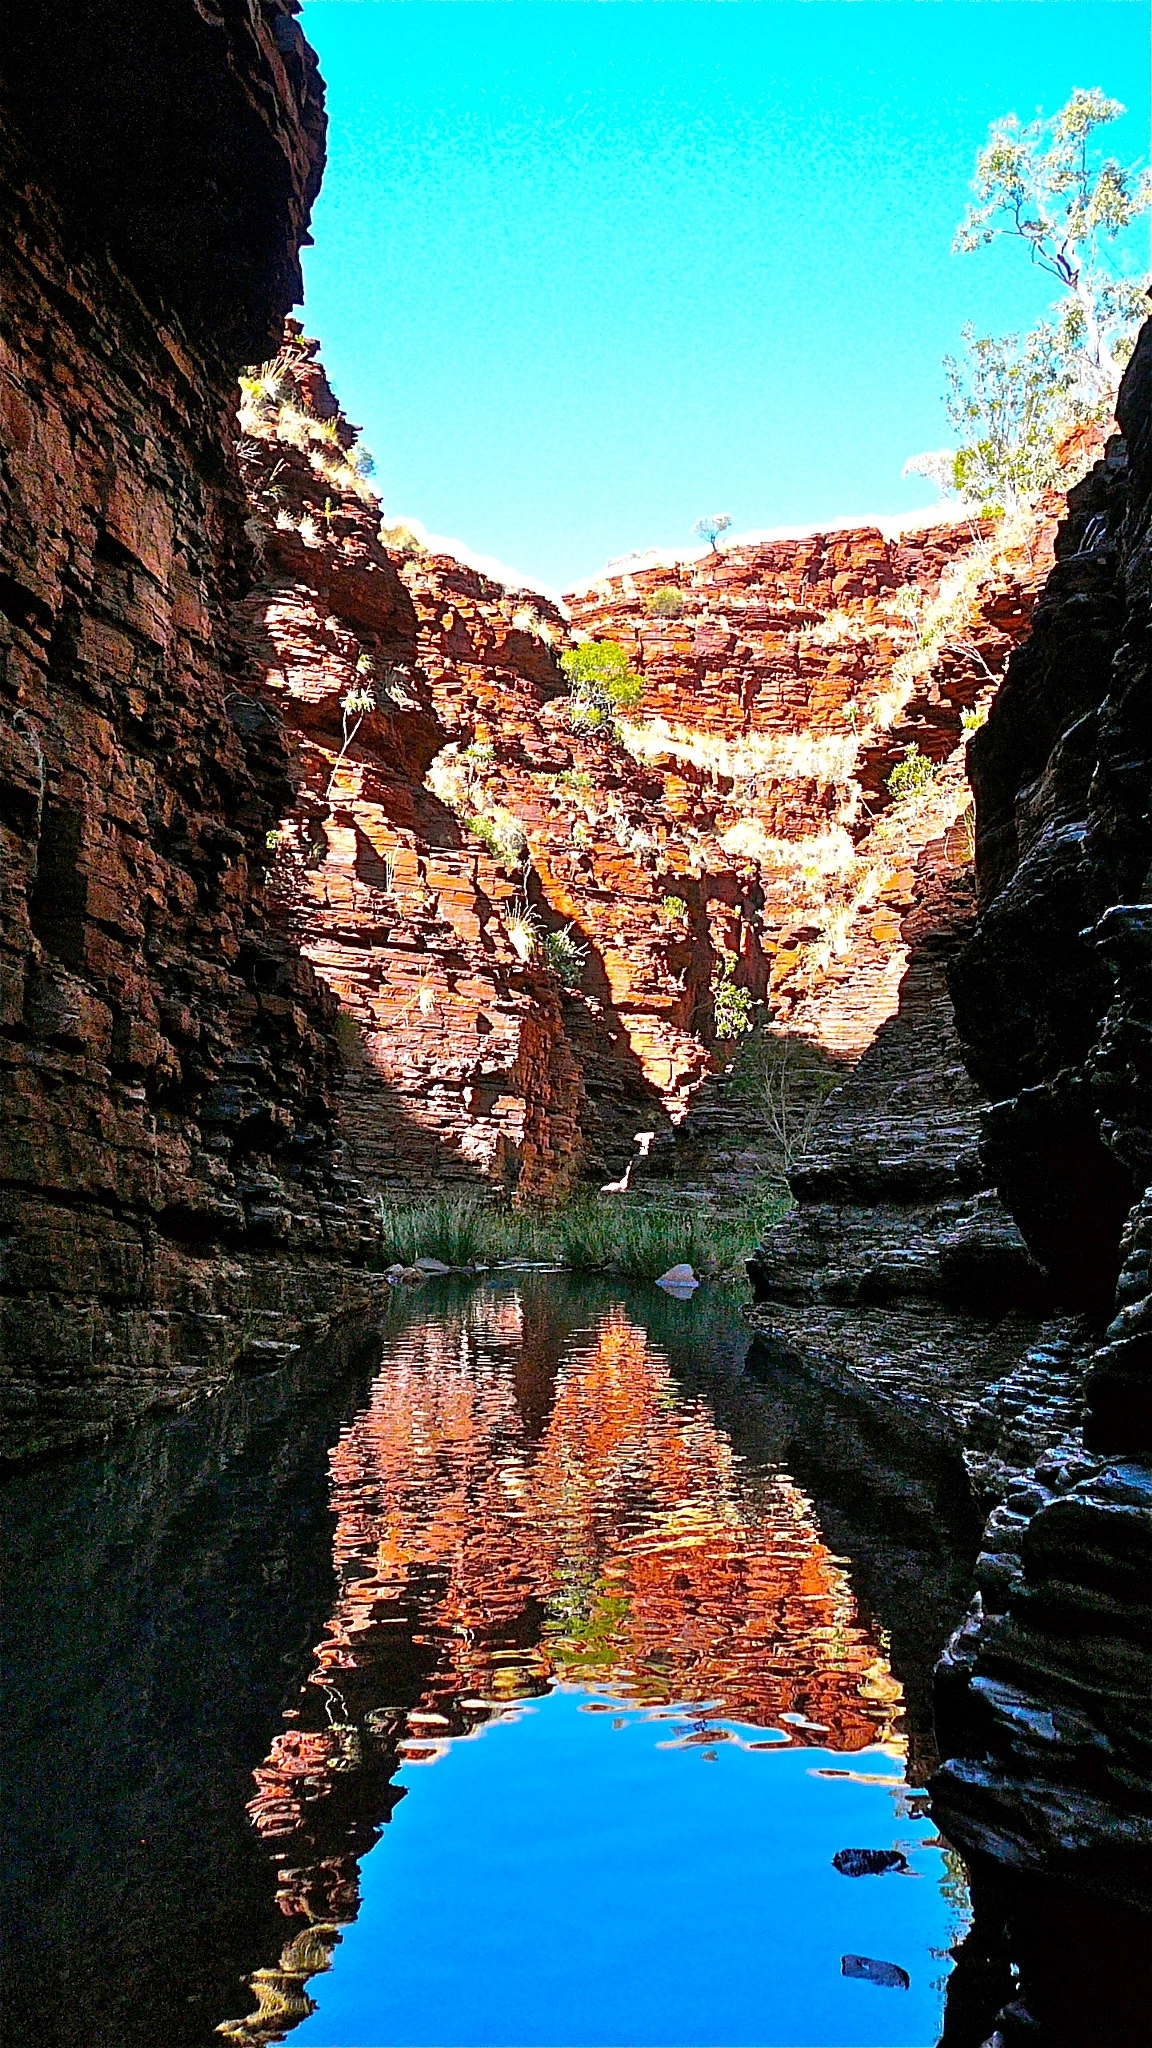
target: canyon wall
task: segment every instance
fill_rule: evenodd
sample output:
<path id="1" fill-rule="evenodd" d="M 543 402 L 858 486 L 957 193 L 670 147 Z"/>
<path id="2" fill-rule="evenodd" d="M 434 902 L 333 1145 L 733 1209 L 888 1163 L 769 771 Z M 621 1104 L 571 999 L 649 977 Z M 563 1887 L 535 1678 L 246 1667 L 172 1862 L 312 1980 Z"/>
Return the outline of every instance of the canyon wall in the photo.
<path id="1" fill-rule="evenodd" d="M 246 684 L 287 726 L 295 749 L 296 800 L 280 824 L 269 891 L 282 927 L 341 998 L 344 1062 L 340 1117 L 356 1170 L 382 1198 L 454 1186 L 549 1201 L 626 1169 L 642 1130 L 656 1139 L 645 1176 L 681 1179 L 713 1070 L 725 999 L 770 1001 L 778 1023 L 843 1062 L 856 1056 L 895 1007 L 907 957 L 900 917 L 921 895 L 920 857 L 960 872 L 969 856 L 962 746 L 1026 620 L 1051 549 L 1047 516 L 1010 544 L 964 522 L 888 539 L 871 529 L 747 549 L 603 582 L 560 609 L 535 590 L 509 587 L 387 525 L 360 468 L 356 440 L 299 325 L 290 322 L 278 354 L 245 382 L 241 450 L 260 571 L 234 613 Z M 575 715 L 559 653 L 591 637 L 623 645 L 643 686 L 640 704 L 592 728 Z M 897 798 L 887 781 L 912 747 L 921 777 Z M 674 592 L 675 620 L 651 609 Z"/>
<path id="2" fill-rule="evenodd" d="M 599 579 L 569 599 L 575 629 L 623 643 L 645 685 L 641 710 L 623 729 L 630 749 L 660 772 L 668 797 L 695 841 L 756 862 L 764 897 L 763 938 L 769 999 L 777 1021 L 847 1058 L 859 1056 L 894 1010 L 908 954 L 900 919 L 917 899 L 916 862 L 923 848 L 939 839 L 959 868 L 971 854 L 964 744 L 967 730 L 983 716 L 1010 650 L 1025 636 L 1032 604 L 1050 563 L 1056 501 L 1015 534 L 964 517 L 943 525 L 900 521 L 731 547 L 629 569 Z"/>
<path id="3" fill-rule="evenodd" d="M 1079 1482 L 1054 1489 L 1049 1471 L 1032 1474 L 987 1533 L 982 1596 L 940 1668 L 939 1723 L 948 1759 L 936 1784 L 941 1822 L 966 1853 L 1008 1868 L 1033 1884 L 1028 1910 L 1052 1954 L 1071 1937 L 1063 1884 L 1115 1908 L 1152 1909 L 1148 1589 L 1152 1555 L 1152 1304 L 1149 1281 L 1152 1096 L 1149 865 L 1152 855 L 1149 654 L 1152 629 L 1152 324 L 1144 326 L 1116 408 L 1122 432 L 1071 498 L 1031 640 L 1014 658 L 987 728 L 973 747 L 981 916 L 949 972 L 965 1059 L 995 1099 L 986 1117 L 985 1158 L 1026 1239 L 1064 1299 L 1081 1310 L 1084 1423 Z M 1032 1992 L 1040 2018 L 1057 2028 L 1061 1978 L 1038 1974 Z"/>
<path id="4" fill-rule="evenodd" d="M 1152 328 L 1145 329 L 1123 383 L 1115 435 L 1088 476 L 1073 488 L 1031 630 L 967 748 L 975 799 L 975 867 L 950 874 L 931 844 L 919 854 L 915 900 L 902 919 L 908 961 L 895 1010 L 826 1107 L 790 1180 L 799 1203 L 752 1259 L 757 1368 L 773 1382 L 844 1386 L 888 1429 L 951 1430 L 988 1519 L 975 1571 L 976 1597 L 937 1674 L 935 1813 L 972 1868 L 978 1913 L 946 2038 L 979 2041 L 995 2027 L 1013 1963 L 1020 1973 L 997 2039 L 1140 2041 L 1146 2036 L 1152 1862 L 1147 1584 L 1152 1557 L 1152 1362 L 1148 1273 L 1150 1132 L 1148 877 L 1152 846 L 1148 701 Z"/>
<path id="5" fill-rule="evenodd" d="M 287 753 L 276 720 L 239 688 L 227 610 L 251 577 L 248 510 L 233 450 L 236 368 L 272 346 L 300 286 L 297 254 L 323 163 L 324 114 L 314 60 L 287 10 L 233 0 L 214 10 L 183 0 L 141 10 L 94 4 L 13 6 L 6 15 L 3 108 L 5 286 L 0 337 L 3 527 L 0 591 L 3 724 L 3 1335 L 4 1449 L 15 1453 L 79 1438 L 149 1401 L 177 1397 L 230 1364 L 258 1365 L 356 1289 L 347 1264 L 361 1240 L 355 1195 L 332 1155 L 335 999 L 264 915 L 267 835 L 291 795 Z"/>

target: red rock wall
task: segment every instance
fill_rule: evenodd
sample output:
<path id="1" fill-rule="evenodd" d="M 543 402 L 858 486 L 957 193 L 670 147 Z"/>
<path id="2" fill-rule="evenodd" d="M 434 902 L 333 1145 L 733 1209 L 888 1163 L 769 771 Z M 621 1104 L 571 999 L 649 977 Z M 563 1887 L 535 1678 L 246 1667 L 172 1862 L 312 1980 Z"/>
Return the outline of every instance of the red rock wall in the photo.
<path id="1" fill-rule="evenodd" d="M 301 784 L 282 829 L 273 883 L 285 926 L 339 996 L 346 1014 L 343 1120 L 357 1168 L 377 1195 L 472 1184 L 548 1199 L 622 1172 L 639 1132 L 679 1125 L 713 1063 L 714 990 L 726 966 L 756 1000 L 770 995 L 778 1022 L 854 1058 L 895 1010 L 908 955 L 901 926 L 918 899 L 918 863 L 970 860 L 962 712 L 985 702 L 1026 617 L 1050 547 L 1048 519 L 1011 546 L 964 522 L 889 539 L 870 529 L 747 548 L 607 579 L 571 601 L 572 621 L 537 592 L 510 589 L 449 556 L 434 556 L 381 523 L 378 503 L 348 459 L 355 440 L 300 329 L 293 325 L 266 378 L 248 388 L 242 454 L 263 573 L 236 613 L 250 683 L 293 729 Z M 643 703 L 607 733 L 574 732 L 558 654 L 573 633 L 620 640 L 644 683 Z M 565 989 L 516 923 L 528 912 L 543 935 L 567 928 L 588 953 L 578 985 Z M 935 766 L 936 781 L 912 802 L 894 803 L 885 781 L 911 743 Z M 494 827 L 519 837 L 522 855 L 486 845 Z M 681 617 L 655 616 L 658 591 L 676 590 Z M 347 709 L 355 691 L 369 691 L 368 711 Z"/>
<path id="2" fill-rule="evenodd" d="M 754 967 L 758 903 L 747 863 L 723 859 L 701 869 L 663 798 L 662 782 L 611 736 L 573 734 L 556 650 L 568 637 L 563 615 L 537 592 L 509 590 L 453 558 L 382 545 L 378 504 L 339 460 L 351 437 L 308 344 L 292 331 L 278 364 L 286 385 L 278 400 L 250 409 L 241 449 L 262 560 L 262 578 L 235 613 L 250 682 L 293 730 L 301 785 L 282 827 L 273 882 L 285 926 L 339 996 L 347 1018 L 342 1121 L 358 1171 L 379 1195 L 472 1184 L 544 1199 L 560 1197 L 579 1179 L 618 1174 L 634 1151 L 633 1133 L 665 1124 L 706 1068 L 710 994 L 720 938 Z M 569 927 L 588 953 L 579 988 L 566 989 L 516 927 L 527 910 L 541 934 Z M 518 826 L 525 858 L 494 856 L 472 821 Z M 363 718 L 342 708 L 358 686 L 374 700 Z M 334 440 L 309 439 L 308 419 L 333 420 Z M 664 913 L 667 895 L 685 902 L 684 916 Z"/>
<path id="3" fill-rule="evenodd" d="M 360 1228 L 352 1192 L 331 1174 L 332 997 L 264 915 L 265 840 L 291 789 L 276 721 L 237 689 L 225 608 L 248 576 L 247 510 L 231 449 L 234 363 L 211 325 L 194 247 L 186 276 L 130 275 L 110 249 L 98 209 L 75 198 L 70 132 L 4 129 L 4 285 L 0 359 L 4 532 L 0 571 L 0 689 L 3 693 L 2 1175 L 6 1245 L 2 1305 L 5 1447 L 18 1451 L 85 1435 L 149 1400 L 177 1397 L 244 1354 L 253 1363 L 346 1289 L 337 1267 L 316 1283 L 293 1264 L 354 1253 Z M 279 164 L 278 176 L 244 191 L 244 205 L 266 227 L 263 274 L 236 269 L 230 326 L 248 337 L 280 324 L 321 155 L 322 106 L 311 69 L 288 78 L 268 20 L 229 4 L 213 20 L 187 0 L 150 17 L 146 41 L 166 17 L 205 42 L 198 103 L 209 132 L 229 136 L 236 160 Z M 39 66 L 11 72 L 12 96 L 25 122 L 59 109 L 36 92 L 50 72 L 51 8 L 39 19 Z M 83 4 L 62 24 L 57 83 L 87 48 L 97 71 L 109 54 Z M 171 74 L 185 44 L 155 43 L 159 99 L 187 85 Z M 228 282 L 226 236 L 206 187 L 199 229 L 220 233 L 218 288 Z M 141 195 L 127 189 L 116 246 L 131 255 L 130 217 Z M 28 23 L 17 8 L 8 59 L 21 56 Z M 198 189 L 189 164 L 181 217 L 191 219 Z M 106 135 L 100 177 L 117 148 Z M 53 177 L 53 133 L 63 156 Z"/>
<path id="4" fill-rule="evenodd" d="M 916 866 L 923 848 L 944 836 L 959 867 L 971 860 L 970 831 L 956 828 L 968 807 L 962 717 L 985 707 L 1010 651 L 1026 633 L 1032 602 L 1051 558 L 1054 507 L 1016 540 L 965 520 L 889 536 L 872 527 L 741 546 L 605 576 L 569 599 L 575 630 L 624 644 L 644 682 L 644 699 L 626 734 L 631 748 L 661 773 L 666 800 L 709 858 L 737 853 L 755 864 L 764 902 L 760 940 L 769 964 L 770 999 L 778 1020 L 840 1055 L 857 1056 L 896 1007 L 907 956 L 900 920 L 917 899 Z M 894 802 L 886 781 L 911 744 L 937 768 L 937 781 L 915 801 Z M 659 616 L 660 603 L 681 605 L 679 617 Z"/>

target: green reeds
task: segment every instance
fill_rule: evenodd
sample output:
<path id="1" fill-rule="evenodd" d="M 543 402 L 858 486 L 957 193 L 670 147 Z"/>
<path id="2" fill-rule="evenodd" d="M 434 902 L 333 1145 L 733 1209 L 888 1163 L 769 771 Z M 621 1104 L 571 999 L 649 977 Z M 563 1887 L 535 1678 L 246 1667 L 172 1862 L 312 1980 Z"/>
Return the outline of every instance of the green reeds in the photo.
<path id="1" fill-rule="evenodd" d="M 638 1280 L 653 1280 L 674 1264 L 689 1263 L 702 1278 L 743 1278 L 743 1263 L 762 1235 L 790 1206 L 787 1199 L 760 1197 L 739 1215 L 717 1216 L 685 1204 L 661 1204 L 629 1197 L 580 1194 L 555 1210 L 516 1209 L 488 1204 L 472 1196 L 436 1196 L 409 1203 L 379 1201 L 379 1264 L 412 1266 L 420 1257 L 431 1257 L 455 1268 L 494 1265 L 503 1262 L 550 1263 L 574 1271 L 600 1271 Z"/>

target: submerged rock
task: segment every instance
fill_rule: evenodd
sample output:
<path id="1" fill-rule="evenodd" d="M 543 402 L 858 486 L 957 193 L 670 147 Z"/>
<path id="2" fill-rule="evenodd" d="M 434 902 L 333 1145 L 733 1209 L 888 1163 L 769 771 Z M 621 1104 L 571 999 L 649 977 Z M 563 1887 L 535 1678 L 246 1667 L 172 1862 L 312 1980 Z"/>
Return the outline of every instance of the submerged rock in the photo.
<path id="1" fill-rule="evenodd" d="M 903 1968 L 891 1962 L 849 1954 L 842 1957 L 841 1970 L 844 1977 L 870 1982 L 888 1988 L 910 1989 L 910 1977 Z"/>
<path id="2" fill-rule="evenodd" d="M 911 1868 L 905 1855 L 897 1850 L 885 1850 L 850 1848 L 837 1852 L 832 1859 L 833 1866 L 840 1874 L 853 1878 L 869 1875 L 880 1875 L 895 1871 L 902 1874 L 910 1873 Z"/>

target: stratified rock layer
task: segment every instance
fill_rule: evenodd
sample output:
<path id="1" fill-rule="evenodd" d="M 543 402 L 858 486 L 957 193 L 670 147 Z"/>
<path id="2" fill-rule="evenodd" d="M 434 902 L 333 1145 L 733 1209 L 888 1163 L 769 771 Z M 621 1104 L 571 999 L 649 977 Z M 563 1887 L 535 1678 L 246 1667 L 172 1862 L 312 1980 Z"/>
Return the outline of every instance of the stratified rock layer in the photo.
<path id="1" fill-rule="evenodd" d="M 900 921 L 918 899 L 916 864 L 924 847 L 945 834 L 958 867 L 971 859 L 969 793 L 964 771 L 965 731 L 982 716 L 1010 652 L 1026 633 L 1031 607 L 1051 560 L 1054 505 L 1013 541 L 968 521 L 887 532 L 869 526 L 753 544 L 608 574 L 569 598 L 574 628 L 583 634 L 614 638 L 627 649 L 645 687 L 641 710 L 623 727 L 626 744 L 661 775 L 667 803 L 690 840 L 756 861 L 763 898 L 762 924 L 770 1000 L 778 1023 L 843 1058 L 857 1058 L 894 1011 L 908 956 Z M 915 749 L 913 785 L 894 795 L 888 780 Z"/>
<path id="2" fill-rule="evenodd" d="M 231 449 L 235 348 L 278 328 L 296 287 L 295 256 L 322 161 L 323 109 L 313 61 L 291 23 L 286 54 L 272 18 L 233 1 L 212 14 L 185 0 L 128 20 L 120 56 L 106 36 L 109 9 L 14 10 L 5 49 L 8 99 L 18 118 L 3 128 L 5 285 L 0 350 L 4 537 L 0 573 L 4 910 L 2 947 L 4 1448 L 16 1452 L 77 1438 L 156 1398 L 175 1398 L 238 1359 L 257 1366 L 319 1316 L 364 1292 L 343 1263 L 359 1242 L 353 1192 L 331 1173 L 334 999 L 263 914 L 267 837 L 291 790 L 277 721 L 236 687 L 225 607 L 248 577 L 247 509 Z M 237 168 L 225 201 L 212 165 L 165 126 L 168 106 L 188 92 L 191 55 L 201 140 Z M 113 129 L 95 81 L 121 63 L 135 118 Z M 76 156 L 97 122 L 102 142 L 84 193 Z M 155 211 L 174 192 L 181 231 L 155 237 Z M 135 152 L 148 149 L 161 186 L 134 184 Z"/>
<path id="3" fill-rule="evenodd" d="M 1124 433 L 1072 497 L 1032 639 L 1017 657 L 974 755 L 982 906 L 978 925 L 950 971 L 965 1058 L 997 1099 L 987 1114 L 986 1158 L 1030 1245 L 1064 1295 L 1088 1309 L 1085 1444 L 1061 1471 L 1042 1461 L 989 1525 L 978 1575 L 982 1596 L 941 1666 L 939 1721 L 947 1760 L 936 1784 L 941 1823 L 966 1852 L 1125 1907 L 1152 1910 L 1152 1612 L 1152 1294 L 1148 1285 L 1152 1234 L 1152 990 L 1149 979 L 1152 754 L 1149 712 L 1152 475 L 1152 327 L 1144 327 L 1116 409 Z M 1059 2041 L 1066 2026 L 1041 1969 L 1028 1991 L 1035 2010 Z M 1061 1916 L 1034 1899 L 1029 1911 L 1056 1926 Z"/>

